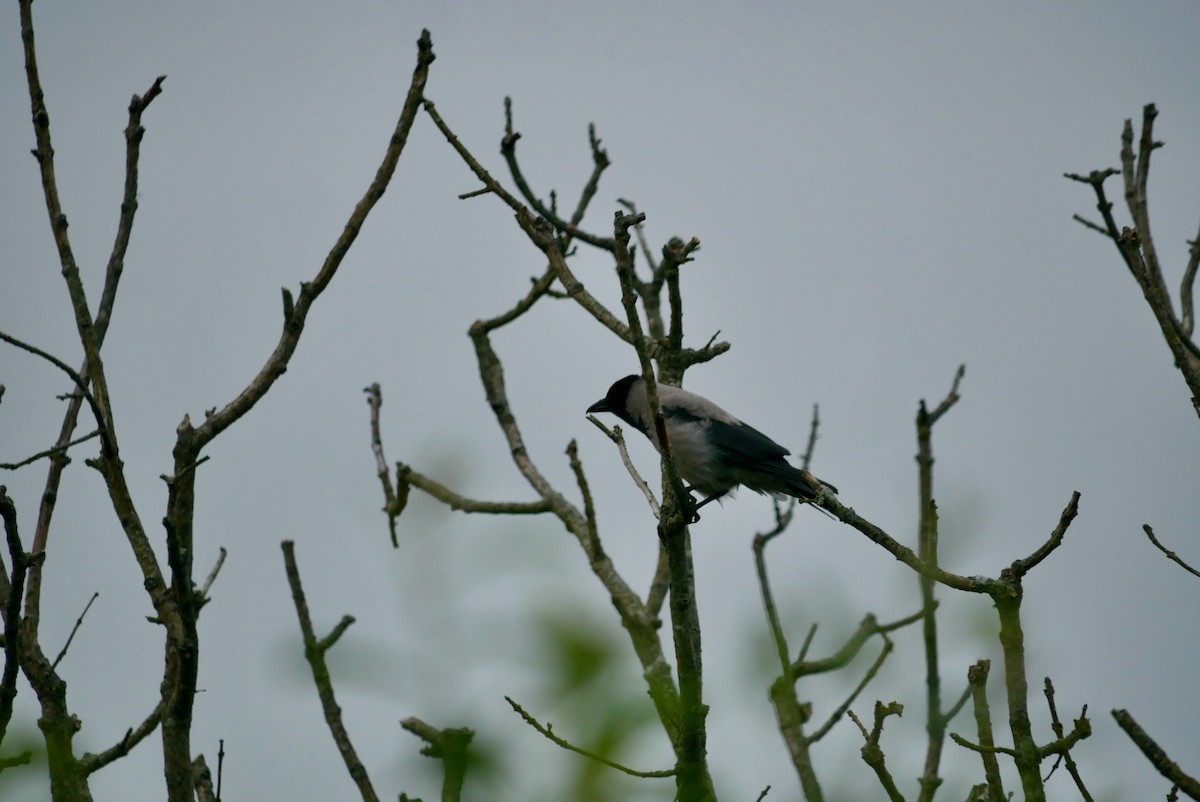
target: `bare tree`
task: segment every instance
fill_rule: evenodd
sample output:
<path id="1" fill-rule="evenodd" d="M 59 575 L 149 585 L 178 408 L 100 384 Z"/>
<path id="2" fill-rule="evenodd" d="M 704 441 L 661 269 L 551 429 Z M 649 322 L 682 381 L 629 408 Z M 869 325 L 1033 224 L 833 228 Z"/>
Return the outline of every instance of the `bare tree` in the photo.
<path id="1" fill-rule="evenodd" d="M 185 414 L 176 431 L 173 473 L 163 476 L 169 492 L 163 520 L 167 558 L 165 567 L 154 553 L 153 537 L 129 490 L 101 349 L 108 327 L 138 207 L 138 163 L 143 136 L 142 115 L 162 90 L 165 76 L 158 77 L 145 94 L 131 98 L 126 138 L 126 169 L 117 230 L 100 298 L 89 302 L 81 280 L 56 175 L 49 111 L 39 76 L 31 0 L 20 1 L 21 32 L 38 162 L 46 208 L 84 357 L 80 370 L 8 333 L 0 333 L 2 340 L 50 362 L 72 380 L 73 390 L 57 443 L 37 456 L 49 458 L 50 468 L 31 544 L 27 552 L 18 533 L 15 505 L 0 492 L 12 567 L 0 571 L 0 602 L 5 624 L 5 667 L 0 682 L 0 741 L 9 720 L 19 666 L 40 702 L 52 793 L 56 800 L 90 800 L 89 775 L 118 759 L 156 730 L 160 733 L 168 798 L 175 802 L 211 794 L 202 755 L 193 754 L 191 735 L 200 643 L 196 624 L 220 565 L 219 561 L 202 587 L 194 580 L 194 522 L 196 472 L 208 458 L 203 452 L 214 439 L 248 413 L 284 373 L 297 346 L 312 305 L 328 287 L 369 214 L 388 186 L 417 113 L 433 53 L 427 32 L 418 41 L 418 60 L 408 94 L 376 175 L 312 280 L 301 283 L 298 297 L 283 289 L 283 323 L 278 343 L 242 391 L 222 407 L 208 410 L 198 425 Z M 120 741 L 98 754 L 77 755 L 72 742 L 80 723 L 68 702 L 64 680 L 41 646 L 38 630 L 44 560 L 61 479 L 71 448 L 94 436 L 99 439 L 99 455 L 86 461 L 102 478 L 164 636 L 164 667 L 159 702 Z M 93 435 L 72 439 L 85 403 L 97 429 Z"/>

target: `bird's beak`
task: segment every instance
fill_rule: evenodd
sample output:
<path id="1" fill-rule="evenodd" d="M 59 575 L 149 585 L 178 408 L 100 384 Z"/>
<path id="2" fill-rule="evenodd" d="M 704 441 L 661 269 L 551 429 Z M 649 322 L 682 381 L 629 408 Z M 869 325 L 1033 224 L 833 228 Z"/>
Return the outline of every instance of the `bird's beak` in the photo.
<path id="1" fill-rule="evenodd" d="M 607 405 L 607 399 L 602 399 L 590 406 L 587 410 L 589 414 L 601 412 L 612 412 L 611 408 Z"/>

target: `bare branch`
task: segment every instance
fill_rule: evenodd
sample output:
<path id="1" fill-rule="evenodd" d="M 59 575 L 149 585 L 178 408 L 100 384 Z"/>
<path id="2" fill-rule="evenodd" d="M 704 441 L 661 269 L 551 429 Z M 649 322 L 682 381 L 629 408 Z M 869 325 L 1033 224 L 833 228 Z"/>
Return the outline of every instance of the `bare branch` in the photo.
<path id="1" fill-rule="evenodd" d="M 964 738 L 956 733 L 951 733 L 950 736 L 955 743 L 971 751 L 986 755 L 1004 754 L 1011 757 L 1016 757 L 1016 752 L 1010 748 L 998 746 L 987 746 L 973 743 Z"/>
<path id="2" fill-rule="evenodd" d="M 875 677 L 893 648 L 893 642 L 883 634 L 884 645 L 877 657 L 858 684 L 841 704 L 830 715 L 824 724 L 808 736 L 807 740 L 811 743 L 815 743 L 825 736 L 850 708 L 854 702 L 865 688 Z"/>
<path id="3" fill-rule="evenodd" d="M 4 653 L 4 665 L 0 677 L 0 743 L 2 743 L 12 716 L 14 702 L 17 692 L 16 682 L 20 665 L 21 644 L 20 640 L 21 606 L 23 602 L 25 577 L 31 562 L 30 555 L 24 551 L 19 535 L 16 507 L 5 486 L 0 485 L 0 517 L 3 521 L 7 546 L 12 566 L 10 578 L 6 577 L 4 598 L 0 599 L 3 609 Z"/>
<path id="4" fill-rule="evenodd" d="M 65 656 L 69 647 L 82 624 L 83 620 L 93 603 L 98 598 L 99 592 L 94 592 L 77 619 L 67 639 L 59 653 L 51 664 L 51 669 L 56 669 L 59 664 Z"/>
<path id="5" fill-rule="evenodd" d="M 676 238 L 672 239 L 662 248 L 663 257 L 661 265 L 668 292 L 668 298 L 671 312 L 668 339 L 669 353 L 681 351 L 683 338 L 682 320 L 683 313 L 679 279 L 679 266 L 692 260 L 691 254 L 700 249 L 700 240 L 694 237 L 686 244 Z"/>
<path id="6" fill-rule="evenodd" d="M 660 542 L 659 550 L 655 573 L 647 596 L 646 607 L 648 614 L 657 620 L 661 613 L 669 588 L 669 564 L 667 552 L 665 546 Z"/>
<path id="7" fill-rule="evenodd" d="M 100 435 L 100 430 L 95 430 L 92 432 L 62 445 L 57 445 L 33 455 L 19 462 L 13 463 L 0 463 L 0 469 L 7 470 L 15 470 L 44 458 L 64 454 L 72 447 L 79 444 L 96 437 Z"/>
<path id="8" fill-rule="evenodd" d="M 617 445 L 622 461 L 634 482 L 646 498 L 652 512 L 656 519 L 660 517 L 660 506 L 651 488 L 636 469 L 628 452 L 622 429 L 619 425 L 610 430 L 605 424 L 593 415 L 588 415 L 587 419 L 603 432 L 607 437 Z"/>
<path id="9" fill-rule="evenodd" d="M 47 352 L 37 347 L 4 333 L 0 331 L 0 339 L 20 349 L 42 358 L 66 374 L 75 384 L 90 406 L 100 428 L 102 443 L 111 443 L 111 437 L 107 433 L 105 419 L 102 409 L 97 399 L 88 388 L 87 383 L 81 375 L 65 363 Z"/>
<path id="10" fill-rule="evenodd" d="M 1200 577 L 1200 572 L 1193 568 L 1181 558 L 1173 551 L 1166 548 L 1156 537 L 1151 527 L 1147 524 L 1142 527 L 1152 543 L 1170 559 L 1195 576 Z"/>
<path id="11" fill-rule="evenodd" d="M 680 698 L 670 667 L 663 654 L 658 632 L 660 622 L 656 613 L 647 608 L 619 574 L 597 538 L 592 536 L 585 516 L 547 481 L 528 454 L 519 426 L 509 404 L 502 365 L 490 342 L 488 322 L 478 321 L 470 329 L 470 336 L 475 346 L 481 381 L 489 405 L 507 441 L 514 464 L 537 493 L 576 538 L 586 554 L 593 573 L 603 584 L 620 616 L 637 654 L 656 711 L 673 744 L 679 740 Z M 400 485 L 404 487 L 404 471 L 402 465 L 398 470 Z"/>
<path id="12" fill-rule="evenodd" d="M 588 202 L 594 194 L 600 175 L 609 164 L 606 152 L 599 147 L 599 140 L 595 137 L 594 126 L 589 126 L 589 138 L 591 143 L 595 169 L 581 198 L 580 205 L 571 221 L 564 221 L 555 214 L 553 210 L 545 206 L 532 190 L 522 173 L 516 158 L 516 143 L 522 136 L 513 130 L 512 115 L 512 102 L 510 97 L 506 97 L 504 102 L 505 108 L 505 134 L 501 142 L 501 153 L 504 157 L 515 182 L 522 195 L 534 210 L 561 231 L 588 244 L 613 253 L 614 245 L 612 240 L 591 234 L 578 228 Z"/>
<path id="13" fill-rule="evenodd" d="M 778 614 L 771 589 L 765 562 L 765 546 L 775 537 L 784 531 L 791 523 L 795 506 L 793 498 L 786 507 L 781 507 L 777 500 L 774 505 L 776 520 L 775 527 L 766 532 L 756 533 L 752 545 L 759 584 L 764 606 L 772 636 L 780 662 L 782 676 L 789 675 L 791 665 L 790 654 L 786 638 Z"/>
<path id="14" fill-rule="evenodd" d="M 545 253 L 555 276 L 559 280 L 567 294 L 599 321 L 624 341 L 630 342 L 630 335 L 627 327 L 585 289 L 583 284 L 575 276 L 564 259 L 559 239 L 555 237 L 550 223 L 544 219 L 536 219 L 532 212 L 493 178 L 461 142 L 438 113 L 434 104 L 427 100 L 423 107 L 443 135 L 477 177 L 515 213 L 518 224 L 536 246 Z M 471 329 L 485 333 L 495 327 L 491 322 L 479 321 Z"/>
<path id="15" fill-rule="evenodd" d="M 853 660 L 869 638 L 874 635 L 887 633 L 919 621 L 924 611 L 919 612 L 885 625 L 880 625 L 873 614 L 866 615 L 856 630 L 837 652 L 828 657 L 810 661 L 796 661 L 789 666 L 788 675 L 793 681 L 802 677 L 834 671 L 843 667 Z"/>
<path id="16" fill-rule="evenodd" d="M 1189 258 L 1181 282 L 1180 294 L 1181 316 L 1180 328 L 1183 336 L 1190 338 L 1194 330 L 1194 313 L 1193 292 L 1198 270 L 1200 266 L 1200 232 L 1198 232 L 1195 239 L 1189 242 Z"/>
<path id="17" fill-rule="evenodd" d="M 1041 748 L 1042 755 L 1057 754 L 1066 767 L 1080 792 L 1084 802 L 1094 802 L 1085 785 L 1069 750 L 1077 741 L 1090 735 L 1091 731 L 1090 723 L 1086 717 L 1087 705 L 1084 706 L 1080 719 L 1076 720 L 1074 728 L 1070 736 L 1064 735 L 1064 728 L 1059 718 L 1055 703 L 1055 692 L 1050 677 L 1044 679 L 1044 691 L 1051 716 L 1051 726 L 1058 740 Z M 1058 765 L 1058 760 L 1047 775 L 1046 781 Z"/>
<path id="18" fill-rule="evenodd" d="M 1184 793 L 1195 800 L 1200 800 L 1200 781 L 1188 774 L 1175 762 L 1166 753 L 1125 709 L 1113 709 L 1112 714 L 1119 725 L 1155 768 L 1163 777 L 1169 780 Z"/>
<path id="19" fill-rule="evenodd" d="M 921 775 L 918 802 L 931 802 L 942 781 L 939 771 L 948 719 L 942 712 L 941 683 L 936 610 L 937 605 L 934 579 L 919 573 L 918 579 L 923 609 L 923 636 L 926 682 L 926 729 L 928 737 L 924 767 Z M 934 462 L 932 442 L 933 426 L 960 400 L 959 387 L 965 373 L 965 365 L 959 365 L 947 396 L 930 412 L 924 399 L 919 402 L 916 421 L 918 447 L 919 519 L 918 557 L 924 562 L 935 567 L 939 566 L 939 517 L 933 495 L 933 468 Z"/>
<path id="20" fill-rule="evenodd" d="M 209 594 L 212 586 L 217 578 L 227 556 L 227 550 L 223 547 L 219 547 L 219 555 L 214 565 L 202 586 L 200 592 L 201 604 L 206 603 L 210 598 Z"/>
<path id="21" fill-rule="evenodd" d="M 811 462 L 818 437 L 818 433 L 820 421 L 819 416 L 819 406 L 814 403 L 810 427 L 809 435 L 804 452 L 801 458 L 801 466 L 802 470 L 810 470 Z"/>
<path id="22" fill-rule="evenodd" d="M 379 383 L 373 383 L 363 390 L 367 394 L 370 411 L 370 433 L 372 448 L 377 464 L 377 474 L 380 480 L 385 497 L 385 505 L 384 510 L 388 517 L 388 525 L 393 548 L 399 548 L 395 522 L 403 507 L 399 501 L 393 488 L 387 462 L 384 455 L 380 427 L 380 409 L 382 405 L 381 389 Z"/>
<path id="23" fill-rule="evenodd" d="M 125 756 L 143 740 L 157 729 L 161 721 L 164 704 L 161 699 L 148 716 L 135 728 L 129 729 L 118 743 L 103 752 L 95 754 L 88 753 L 82 756 L 79 761 L 80 767 L 84 774 L 90 774 Z"/>
<path id="24" fill-rule="evenodd" d="M 553 511 L 551 503 L 545 500 L 530 502 L 495 502 L 476 500 L 461 495 L 405 465 L 398 462 L 397 469 L 398 484 L 406 490 L 408 486 L 417 487 L 454 510 L 470 513 L 505 514 L 525 515 L 530 514 L 539 514 Z"/>
<path id="25" fill-rule="evenodd" d="M 1095 231 L 1101 234 L 1107 238 L 1109 238 L 1109 232 L 1103 227 L 1085 218 L 1078 214 L 1074 214 L 1072 218 L 1086 227 Z"/>
<path id="26" fill-rule="evenodd" d="M 858 727 L 866 742 L 861 751 L 862 758 L 875 772 L 888 797 L 891 802 L 904 802 L 905 798 L 899 790 L 885 764 L 885 757 L 879 743 L 884 721 L 890 715 L 902 715 L 903 705 L 896 702 L 885 705 L 876 700 L 874 711 L 875 719 L 873 728 L 870 734 L 852 710 L 847 713 Z"/>
<path id="27" fill-rule="evenodd" d="M 965 577 L 954 574 L 920 560 L 912 550 L 901 544 L 876 525 L 858 515 L 853 509 L 843 505 L 838 498 L 828 491 L 820 481 L 806 470 L 805 478 L 817 491 L 817 497 L 813 503 L 833 514 L 837 519 L 859 531 L 889 552 L 897 559 L 916 571 L 954 589 L 977 593 L 990 593 L 995 581 L 985 577 Z"/>
<path id="28" fill-rule="evenodd" d="M 327 638 L 318 640 L 314 632 L 295 557 L 293 541 L 285 540 L 281 544 L 284 556 L 286 572 L 302 634 L 306 658 L 310 665 L 328 726 L 350 775 L 358 788 L 364 802 L 379 802 L 367 773 L 352 744 L 342 721 L 341 710 L 336 701 L 332 682 L 324 655 L 353 620 L 347 615 Z"/>
<path id="29" fill-rule="evenodd" d="M 552 732 L 552 725 L 543 726 L 510 697 L 505 696 L 506 700 L 514 710 L 522 717 L 524 721 L 552 742 L 563 748 L 620 771 L 631 776 L 643 778 L 662 778 L 676 776 L 675 770 L 644 771 L 635 770 L 578 747 L 559 737 Z"/>
<path id="30" fill-rule="evenodd" d="M 1061 544 L 1067 529 L 1078 513 L 1079 492 L 1075 491 L 1061 514 L 1059 523 L 1052 532 L 1047 541 L 1028 557 L 1016 561 L 1002 573 L 1002 577 L 1008 574 L 1018 579 L 1022 577 L 1043 560 Z"/>
<path id="31" fill-rule="evenodd" d="M 219 739 L 218 763 L 216 794 L 218 802 L 221 799 L 223 772 L 223 765 L 225 756 L 224 739 Z"/>
<path id="32" fill-rule="evenodd" d="M 598 545 L 599 540 L 594 503 L 578 454 L 577 442 L 572 438 L 566 450 L 570 465 L 582 497 L 588 538 L 595 541 Z"/>
<path id="33" fill-rule="evenodd" d="M 192 448 L 197 451 L 255 406 L 286 369 L 300 338 L 311 306 L 330 283 L 366 221 L 368 216 L 389 185 L 421 103 L 430 65 L 435 59 L 429 32 L 425 29 L 418 40 L 418 60 L 404 104 L 382 161 L 374 177 L 312 281 L 301 283 L 299 297 L 284 326 L 278 343 L 258 373 L 235 399 L 209 417 L 191 433 Z M 191 428 L 186 418 L 182 428 Z"/>
<path id="34" fill-rule="evenodd" d="M 980 660 L 968 669 L 968 689 L 973 700 L 977 736 L 979 743 L 990 750 L 994 745 L 993 730 L 986 690 L 987 679 L 990 672 L 990 660 Z M 991 802 L 1007 802 L 998 765 L 994 751 L 980 751 Z M 958 743 L 958 739 L 952 733 L 952 737 Z"/>

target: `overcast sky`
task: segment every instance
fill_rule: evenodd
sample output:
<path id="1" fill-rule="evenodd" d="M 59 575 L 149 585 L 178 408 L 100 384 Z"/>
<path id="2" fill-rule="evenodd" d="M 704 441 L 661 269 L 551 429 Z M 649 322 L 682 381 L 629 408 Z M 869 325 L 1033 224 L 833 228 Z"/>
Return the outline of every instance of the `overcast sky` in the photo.
<path id="1" fill-rule="evenodd" d="M 814 402 L 823 419 L 814 470 L 840 487 L 842 501 L 910 544 L 917 512 L 914 417 L 918 399 L 940 400 L 963 362 L 962 400 L 934 433 L 944 564 L 959 573 L 992 575 L 1043 542 L 1075 489 L 1083 498 L 1064 545 L 1026 581 L 1026 636 L 1035 722 L 1045 724 L 1040 678 L 1053 677 L 1064 719 L 1088 703 L 1095 733 L 1075 754 L 1097 799 L 1160 798 L 1168 789 L 1114 725 L 1108 710 L 1124 706 L 1194 775 L 1199 747 L 1200 585 L 1144 540 L 1143 522 L 1194 564 L 1200 563 L 1200 425 L 1147 306 L 1111 244 L 1070 219 L 1095 213 L 1091 190 L 1061 176 L 1116 165 L 1122 120 L 1159 104 L 1150 198 L 1158 250 L 1175 287 L 1200 215 L 1200 106 L 1196 102 L 1200 8 L 1190 2 L 926 3 L 677 3 L 40 3 L 33 10 L 63 202 L 84 281 L 96 298 L 119 210 L 128 101 L 165 73 L 164 91 L 145 115 L 139 214 L 105 354 L 123 458 L 144 521 L 161 518 L 176 425 L 232 398 L 257 371 L 280 333 L 280 291 L 312 277 L 377 167 L 408 86 L 421 28 L 431 29 L 436 55 L 426 92 L 465 144 L 499 175 L 504 96 L 513 97 L 523 168 L 538 192 L 571 207 L 591 168 L 586 126 L 593 121 L 613 162 L 584 226 L 607 236 L 618 197 L 637 201 L 655 249 L 673 235 L 703 241 L 683 275 L 688 344 L 700 346 L 719 330 L 731 352 L 688 373 L 687 384 L 792 448 L 802 451 Z M 347 725 L 381 795 L 437 796 L 436 769 L 396 720 L 415 714 L 438 726 L 471 726 L 509 768 L 467 789 L 471 798 L 550 799 L 579 761 L 525 728 L 502 700 L 509 693 L 568 735 L 580 704 L 555 692 L 535 625 L 558 615 L 620 650 L 611 681 L 644 699 L 628 642 L 577 544 L 551 519 L 502 520 L 454 515 L 415 495 L 391 550 L 368 438 L 364 385 L 381 383 L 387 455 L 482 499 L 529 500 L 480 389 L 467 326 L 511 307 L 545 265 L 496 198 L 456 199 L 479 186 L 424 115 L 418 119 L 393 182 L 309 323 L 290 369 L 260 406 L 210 446 L 198 486 L 196 566 L 202 576 L 224 545 L 230 555 L 201 621 L 202 656 L 193 743 L 210 761 L 225 738 L 227 799 L 343 799 L 353 795 L 307 677 L 278 542 L 293 538 L 319 632 L 348 612 L 358 619 L 330 658 Z M 161 675 L 161 635 L 98 475 L 84 466 L 87 443 L 66 475 L 46 563 L 42 647 L 55 653 L 93 591 L 101 593 L 63 663 L 81 751 L 106 749 L 153 708 Z M 611 446 L 582 414 L 619 377 L 636 369 L 635 356 L 568 301 L 547 300 L 494 339 L 531 453 L 558 488 L 575 497 L 563 448 L 575 437 L 597 497 L 604 544 L 634 588 L 646 588 L 658 549 L 651 517 Z M 745 492 L 693 526 L 714 779 L 722 799 L 795 799 L 800 793 L 766 697 L 772 663 L 749 541 L 772 522 L 770 501 Z M 82 360 L 38 185 L 16 8 L 0 14 L 0 328 L 76 364 Z M 809 510 L 769 552 L 782 616 L 794 647 L 820 621 L 813 653 L 834 650 L 867 611 L 892 619 L 917 609 L 916 578 L 862 536 Z M 51 445 L 61 420 L 64 378 L 46 363 L 0 347 L 0 461 L 14 461 Z M 854 709 L 897 698 L 910 707 L 887 727 L 883 747 L 906 793 L 915 791 L 923 743 L 921 655 L 913 632 Z M 970 662 L 999 656 L 987 602 L 941 590 L 946 694 L 957 695 Z M 881 798 L 847 722 L 815 754 L 830 798 Z M 93 779 L 97 799 L 162 799 L 161 747 L 157 736 Z M 44 464 L 0 477 L 17 503 L 28 544 L 46 471 Z M 610 263 L 580 247 L 575 273 L 615 311 L 619 296 Z M 980 773 L 975 758 L 947 745 L 945 799 L 961 799 Z M 4 799 L 44 799 L 43 766 L 0 774 Z M 642 769 L 670 765 L 665 737 L 651 727 L 624 759 Z M 825 716 L 858 675 L 800 688 Z M 626 798 L 671 799 L 670 781 L 624 785 Z M 22 684 L 15 725 L 35 738 L 36 704 Z M 650 446 L 636 442 L 633 455 L 648 476 L 658 471 Z M 973 732 L 968 714 L 950 729 Z"/>

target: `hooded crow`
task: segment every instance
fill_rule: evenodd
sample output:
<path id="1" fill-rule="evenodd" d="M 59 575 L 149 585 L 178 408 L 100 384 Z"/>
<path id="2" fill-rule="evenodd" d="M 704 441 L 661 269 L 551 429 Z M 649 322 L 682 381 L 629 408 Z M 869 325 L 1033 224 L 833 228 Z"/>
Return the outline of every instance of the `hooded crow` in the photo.
<path id="1" fill-rule="evenodd" d="M 667 435 L 677 469 L 684 480 L 705 496 L 696 509 L 742 485 L 758 493 L 792 496 L 802 501 L 812 501 L 817 494 L 802 472 L 784 460 L 790 451 L 708 400 L 694 393 L 673 386 L 657 384 Z M 661 451 L 644 381 L 639 375 L 629 375 L 613 383 L 604 398 L 587 408 L 588 413 L 609 412 L 641 431 Z M 836 487 L 820 482 L 827 489 L 836 494 Z"/>

